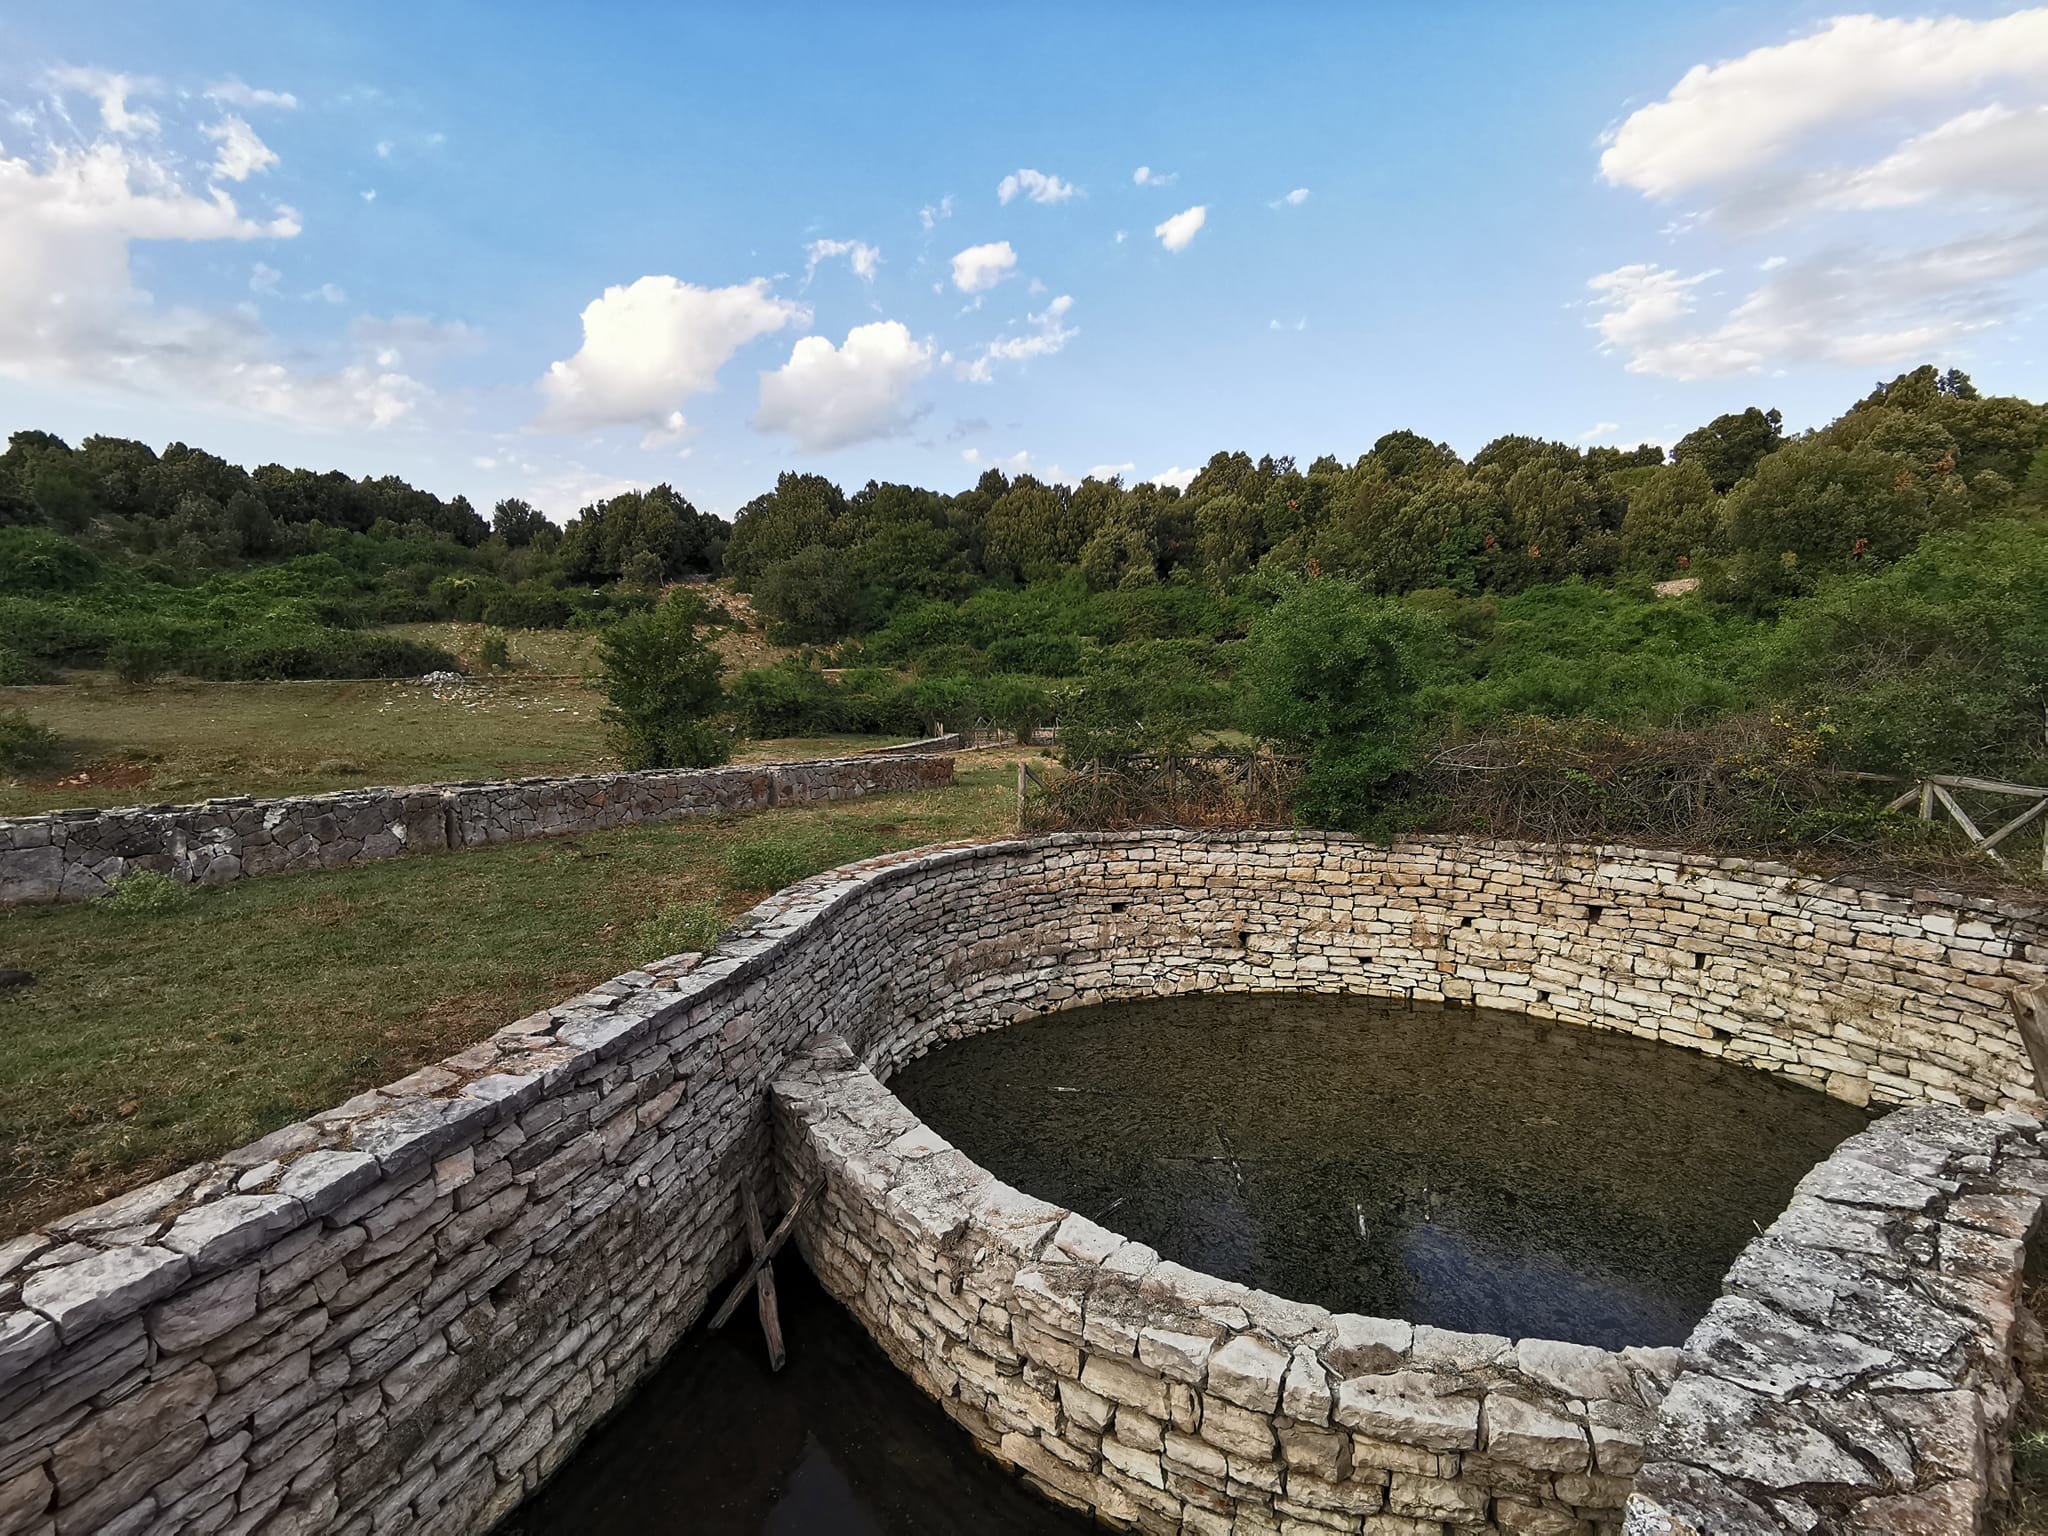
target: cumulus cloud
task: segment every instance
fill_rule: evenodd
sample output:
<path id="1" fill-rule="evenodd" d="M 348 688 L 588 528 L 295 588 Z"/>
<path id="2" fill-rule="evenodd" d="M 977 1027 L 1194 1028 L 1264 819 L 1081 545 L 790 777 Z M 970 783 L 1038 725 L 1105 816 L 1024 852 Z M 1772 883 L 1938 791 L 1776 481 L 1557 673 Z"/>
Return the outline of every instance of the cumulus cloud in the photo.
<path id="1" fill-rule="evenodd" d="M 1602 421 L 1576 436 L 1576 441 L 1583 443 L 1591 443 L 1610 435 L 1618 430 L 1618 424 L 1610 421 Z"/>
<path id="2" fill-rule="evenodd" d="M 1136 466 L 1132 461 L 1118 464 L 1104 464 L 1092 466 L 1087 472 L 1086 478 L 1105 481 L 1133 472 Z"/>
<path id="3" fill-rule="evenodd" d="M 809 306 L 773 295 L 765 278 L 723 288 L 705 288 L 665 275 L 647 275 L 628 285 L 610 287 L 581 312 L 583 344 L 572 357 L 553 363 L 538 384 L 545 402 L 536 424 L 551 430 L 580 431 L 615 425 L 640 425 L 671 434 L 681 429 L 679 408 L 685 398 L 714 389 L 717 373 L 742 345 L 785 326 L 809 324 Z"/>
<path id="4" fill-rule="evenodd" d="M 1839 16 L 1808 36 L 1756 49 L 1738 59 L 1691 68 L 1665 98 L 1635 111 L 1611 133 L 1599 163 L 1607 181 L 1663 199 L 1762 169 L 1834 128 L 1883 121 L 1887 115 L 1985 89 L 2002 81 L 2040 82 L 2048 76 L 2048 7 L 1991 19 Z"/>
<path id="5" fill-rule="evenodd" d="M 1310 189 L 1303 187 L 1297 187 L 1284 194 L 1268 205 L 1273 208 L 1299 206 L 1307 201 L 1311 196 Z"/>
<path id="6" fill-rule="evenodd" d="M 1168 252 L 1179 252 L 1186 248 L 1206 223 L 1207 210 L 1205 205 L 1197 205 L 1173 216 L 1155 226 L 1154 233 Z"/>
<path id="7" fill-rule="evenodd" d="M 851 270 L 865 282 L 873 282 L 881 257 L 878 248 L 858 240 L 817 240 L 807 244 L 804 284 L 808 288 L 820 263 L 844 256 L 848 259 Z"/>
<path id="8" fill-rule="evenodd" d="M 182 161 L 136 145 L 162 126 L 141 127 L 123 103 L 135 83 L 124 81 L 100 101 L 108 138 L 80 144 L 46 137 L 38 150 L 0 156 L 0 372 L 48 387 L 71 381 L 325 427 L 390 425 L 413 413 L 432 393 L 420 379 L 351 351 L 321 364 L 280 361 L 274 339 L 259 325 L 254 305 L 217 310 L 161 301 L 132 282 L 129 248 L 134 241 L 249 242 L 292 239 L 300 231 L 299 217 L 287 208 L 252 216 L 218 183 L 198 189 L 188 183 Z M 276 269 L 260 261 L 251 268 L 250 288 L 259 295 L 276 289 Z"/>
<path id="9" fill-rule="evenodd" d="M 996 469 L 1013 478 L 1028 475 L 1044 483 L 1074 485 L 1079 483 L 1077 478 L 1056 465 L 1042 465 L 1035 462 L 1028 451 L 1021 450 L 1009 455 L 983 455 L 977 448 L 962 449 L 961 458 L 966 465 L 984 470 Z"/>
<path id="10" fill-rule="evenodd" d="M 299 105 L 297 98 L 291 93 L 253 87 L 235 77 L 229 77 L 208 87 L 205 92 L 207 98 L 223 105 L 252 109 L 272 109 L 293 110 Z"/>
<path id="11" fill-rule="evenodd" d="M 278 163 L 278 157 L 239 116 L 230 115 L 201 131 L 219 146 L 212 167 L 212 175 L 217 178 L 239 182 Z"/>
<path id="12" fill-rule="evenodd" d="M 1133 177 L 1134 184 L 1140 187 L 1170 187 L 1178 180 L 1178 173 L 1164 173 L 1156 171 L 1149 166 L 1141 165 L 1134 170 Z"/>
<path id="13" fill-rule="evenodd" d="M 1000 338 L 988 344 L 979 357 L 956 365 L 956 376 L 970 382 L 989 382 L 993 377 L 995 363 L 1027 360 L 1057 354 L 1078 333 L 1078 328 L 1066 324 L 1065 320 L 1073 305 L 1072 296 L 1062 295 L 1053 299 L 1044 310 L 1027 316 L 1027 329 L 1017 334 Z"/>
<path id="14" fill-rule="evenodd" d="M 153 79 L 88 68 L 62 68 L 50 72 L 46 77 L 48 84 L 61 91 L 79 92 L 95 99 L 103 125 L 108 132 L 125 137 L 154 136 L 160 132 L 160 120 L 154 112 L 129 106 L 130 96 L 156 94 L 162 86 Z"/>
<path id="15" fill-rule="evenodd" d="M 1038 204 L 1056 204 L 1070 199 L 1078 194 L 1079 188 L 1058 177 L 1032 169 L 1021 169 L 1001 179 L 997 189 L 999 203 L 1006 205 L 1021 195 Z"/>
<path id="16" fill-rule="evenodd" d="M 1008 241 L 1001 241 L 971 247 L 957 253 L 951 260 L 952 282 L 963 293 L 982 293 L 992 288 L 1016 270 L 1018 256 Z"/>
<path id="17" fill-rule="evenodd" d="M 1631 261 L 1591 278 L 1595 331 L 1632 371 L 1682 378 L 1716 377 L 1803 363 L 1862 368 L 1911 363 L 2008 321 L 2019 311 L 2011 286 L 2048 266 L 2040 209 L 2048 199 L 2048 8 L 1988 19 L 1840 16 L 1810 34 L 1688 71 L 1664 97 L 1632 113 L 1607 136 L 1599 167 L 1607 182 L 1661 201 L 1683 196 L 1692 204 L 1670 229 L 1693 244 L 1725 247 L 1683 269 L 1657 261 Z M 1705 287 L 1718 265 L 1751 274 L 1747 291 Z M 1768 231 L 1776 250 L 1741 247 Z"/>
<path id="18" fill-rule="evenodd" d="M 789 434 L 804 452 L 821 453 L 869 439 L 892 436 L 907 428 L 912 418 L 908 405 L 909 392 L 932 370 L 933 347 L 916 339 L 901 322 L 880 321 L 853 328 L 837 348 L 826 337 L 810 336 L 798 340 L 786 365 L 760 376 L 760 401 L 753 425 L 762 430 Z"/>
<path id="19" fill-rule="evenodd" d="M 1176 466 L 1150 476 L 1145 483 L 1149 483 L 1184 491 L 1200 473 L 1199 468 L 1184 468 Z"/>
<path id="20" fill-rule="evenodd" d="M 941 198 L 938 203 L 924 206 L 919 215 L 922 229 L 928 233 L 935 229 L 938 223 L 950 218 L 953 212 L 953 197 L 949 194 Z"/>

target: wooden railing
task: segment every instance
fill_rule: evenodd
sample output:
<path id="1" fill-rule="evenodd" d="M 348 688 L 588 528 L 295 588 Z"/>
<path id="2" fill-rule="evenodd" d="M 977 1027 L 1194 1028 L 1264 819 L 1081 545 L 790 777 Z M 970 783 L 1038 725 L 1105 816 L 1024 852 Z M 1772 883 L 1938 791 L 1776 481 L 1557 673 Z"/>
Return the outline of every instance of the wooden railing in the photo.
<path id="1" fill-rule="evenodd" d="M 2041 868 L 2048 873 L 2048 804 L 2048 788 L 1954 775 L 1934 775 L 1925 777 L 1885 806 L 1888 811 L 1900 811 L 1917 801 L 1919 818 L 1934 821 L 1937 809 L 1947 812 L 1970 840 L 1971 849 L 2004 863 L 1998 846 L 2020 830 L 2038 824 L 2042 831 Z M 2016 816 L 1986 834 L 1957 800 L 1957 791 L 2030 800 L 2030 804 Z"/>

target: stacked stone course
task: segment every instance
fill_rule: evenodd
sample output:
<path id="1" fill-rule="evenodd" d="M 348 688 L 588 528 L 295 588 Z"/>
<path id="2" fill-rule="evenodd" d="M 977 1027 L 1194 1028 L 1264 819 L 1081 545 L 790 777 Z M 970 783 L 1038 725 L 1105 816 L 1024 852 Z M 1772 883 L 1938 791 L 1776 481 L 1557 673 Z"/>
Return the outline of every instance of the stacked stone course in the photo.
<path id="1" fill-rule="evenodd" d="M 773 1086 L 785 1195 L 822 1185 L 796 1228 L 807 1261 L 901 1367 L 986 1449 L 1050 1496 L 1116 1526 L 1191 1536 L 1441 1535 L 1447 1528 L 1558 1536 L 1618 1522 L 1653 1414 L 1678 1363 L 1676 1349 L 1609 1350 L 1563 1342 L 1469 1334 L 1323 1310 L 1194 1272 L 1084 1218 L 1002 1184 L 926 1127 L 830 1036 L 796 1059 Z"/>
<path id="2" fill-rule="evenodd" d="M 882 1074 L 933 1042 L 1061 1007 L 1221 988 L 1354 991 L 1524 1006 L 1528 1012 L 1668 1039 L 1826 1084 L 1843 1096 L 2034 1107 L 2005 991 L 2040 982 L 2048 957 L 2033 917 L 1955 901 L 1815 886 L 1786 873 L 1627 852 L 1413 842 L 1380 849 L 1338 836 L 1077 834 L 979 844 L 871 860 L 789 889 L 757 909 L 712 955 L 650 963 L 387 1087 L 0 1247 L 0 1531 L 481 1531 L 510 1511 L 697 1317 L 743 1247 L 737 1183 L 775 1204 L 766 1086 L 821 1028 Z M 1533 1532 L 1614 1509 L 1626 1426 L 1602 1426 L 1593 1405 L 1643 1406 L 1654 1360 L 1612 1393 L 1545 1379 L 1535 1360 L 1414 1330 L 1343 1356 L 1302 1308 L 1121 1259 L 1134 1308 L 1168 1292 L 1180 1328 L 1082 1299 L 1071 1408 L 1096 1419 L 1117 1475 L 1157 1494 L 1170 1434 L 1212 1491 L 1220 1457 L 1296 1536 L 1367 1511 L 1288 1495 L 1378 1498 L 1375 1531 L 1431 1531 L 1470 1507 L 1401 1512 L 1485 1476 L 1499 1510 Z M 1073 1302 L 1041 1247 L 1032 1263 L 1050 1279 L 1008 1318 L 958 1319 L 1000 1369 L 976 1390 L 1030 1414 L 1018 1327 L 1047 1353 L 1072 1342 Z M 1294 1350 L 1318 1330 L 1331 1395 L 1323 1420 L 1310 1410 L 1312 1374 L 1274 1411 L 1258 1407 L 1282 1342 Z M 1442 1418 L 1441 1460 L 1374 1463 L 1388 1430 L 1428 1415 Z M 910 1178 L 886 1195 L 906 1234 L 947 1187 Z M 1033 1201 L 975 1218 L 1020 1243 L 1045 1215 Z M 991 1241 L 991 1285 L 1030 1266 Z M 1281 1449 L 1254 1458 L 1261 1413 Z"/>
<path id="3" fill-rule="evenodd" d="M 219 884 L 246 877 L 353 865 L 418 853 L 437 852 L 735 810 L 840 799 L 951 782 L 951 758 L 924 754 L 688 770 L 667 770 L 358 790 L 274 800 L 231 797 L 197 804 L 66 811 L 0 821 L 0 906 L 90 899 L 135 871 L 154 871 L 188 883 Z"/>

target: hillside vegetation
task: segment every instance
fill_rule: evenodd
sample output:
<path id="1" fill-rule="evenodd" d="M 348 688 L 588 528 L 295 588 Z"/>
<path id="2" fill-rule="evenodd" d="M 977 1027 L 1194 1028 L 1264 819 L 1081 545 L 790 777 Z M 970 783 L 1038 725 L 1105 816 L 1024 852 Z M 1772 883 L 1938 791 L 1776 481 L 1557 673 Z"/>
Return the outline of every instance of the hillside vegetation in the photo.
<path id="1" fill-rule="evenodd" d="M 453 663 L 428 623 L 606 631 L 677 583 L 721 575 L 792 655 L 725 675 L 713 700 L 695 684 L 687 705 L 754 735 L 916 732 L 932 722 L 1060 723 L 1070 761 L 1256 739 L 1310 763 L 1306 815 L 1337 825 L 1416 821 L 1418 768 L 1476 740 L 1569 766 L 1689 742 L 1712 758 L 1892 773 L 1943 770 L 2038 778 L 2048 766 L 2048 411 L 1927 367 L 1882 384 L 1823 429 L 1788 437 L 1776 412 L 1755 408 L 1714 419 L 1664 453 L 1500 437 L 1468 460 L 1411 432 L 1389 432 L 1353 462 L 1216 454 L 1186 488 L 1092 480 L 1070 487 L 991 471 L 958 495 L 872 482 L 849 493 L 821 476 L 789 473 L 726 524 L 662 485 L 588 506 L 563 529 L 516 500 L 481 514 L 403 484 L 265 466 L 250 473 L 191 448 L 16 433 L 0 470 L 0 682 L 35 682 L 75 666 L 217 678 L 393 676 Z M 747 625 L 714 603 L 688 622 Z"/>

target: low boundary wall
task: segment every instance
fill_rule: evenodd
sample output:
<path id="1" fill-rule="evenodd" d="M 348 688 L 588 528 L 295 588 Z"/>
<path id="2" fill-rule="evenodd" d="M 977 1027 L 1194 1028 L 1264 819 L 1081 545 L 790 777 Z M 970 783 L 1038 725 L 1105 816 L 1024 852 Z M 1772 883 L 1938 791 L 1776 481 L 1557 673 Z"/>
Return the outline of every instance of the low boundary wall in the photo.
<path id="1" fill-rule="evenodd" d="M 474 1048 L 177 1175 L 0 1245 L 0 1536 L 109 1530 L 481 1532 L 516 1505 L 674 1344 L 744 1249 L 736 1190 L 744 1177 L 775 1204 L 765 1087 L 821 1028 L 836 1030 L 878 1075 L 940 1039 L 1106 998 L 1209 989 L 1372 992 L 1485 1003 L 1663 1038 L 1802 1077 L 1844 1096 L 2036 1108 L 2005 994 L 2041 982 L 2048 951 L 2034 917 L 1986 904 L 1821 886 L 1783 871 L 1628 851 L 1241 834 L 1047 836 L 890 855 L 794 886 L 760 905 L 711 955 L 658 961 L 504 1028 Z"/>
<path id="2" fill-rule="evenodd" d="M 270 800 L 236 797 L 183 806 L 164 805 L 67 811 L 0 821 L 0 907 L 86 899 L 104 894 L 127 873 L 149 869 L 189 883 L 216 884 L 253 876 L 349 866 L 385 859 L 729 811 L 843 798 L 951 782 L 952 759 L 926 752 L 799 762 L 370 789 Z"/>

